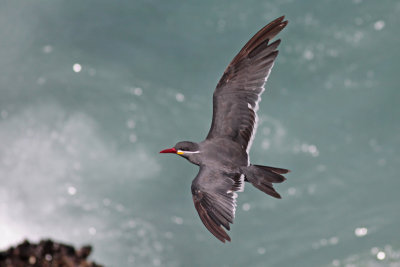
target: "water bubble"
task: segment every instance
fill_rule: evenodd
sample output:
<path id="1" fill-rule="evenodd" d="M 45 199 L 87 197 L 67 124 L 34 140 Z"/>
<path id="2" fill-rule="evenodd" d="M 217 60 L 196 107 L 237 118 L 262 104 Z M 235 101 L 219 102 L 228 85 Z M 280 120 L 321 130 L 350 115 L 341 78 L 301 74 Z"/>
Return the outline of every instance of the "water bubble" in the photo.
<path id="1" fill-rule="evenodd" d="M 366 235 L 367 235 L 368 231 L 368 229 L 364 227 L 359 227 L 361 228 L 356 228 L 354 232 L 357 237 L 362 237 Z"/>
<path id="2" fill-rule="evenodd" d="M 146 230 L 144 229 L 140 229 L 137 233 L 139 237 L 144 237 L 146 234 Z"/>
<path id="3" fill-rule="evenodd" d="M 297 190 L 295 189 L 297 188 L 291 187 L 288 189 L 288 194 L 291 195 L 295 195 Z"/>
<path id="4" fill-rule="evenodd" d="M 369 144 L 374 151 L 376 152 L 380 152 L 382 149 L 380 145 L 378 143 L 376 139 L 370 139 L 369 142 Z"/>
<path id="5" fill-rule="evenodd" d="M 43 77 L 39 77 L 37 80 L 37 84 L 40 85 L 44 85 L 46 83 L 46 79 Z"/>
<path id="6" fill-rule="evenodd" d="M 179 93 L 177 93 L 176 96 L 175 95 L 177 101 L 179 102 L 183 102 L 185 98 L 185 96 L 183 94 Z"/>
<path id="7" fill-rule="evenodd" d="M 95 235 L 97 231 L 96 228 L 92 227 L 91 226 L 88 230 L 89 234 L 91 235 Z"/>
<path id="8" fill-rule="evenodd" d="M 374 29 L 378 31 L 383 29 L 385 26 L 385 22 L 383 20 L 379 20 L 375 22 L 374 25 Z"/>
<path id="9" fill-rule="evenodd" d="M 385 252 L 381 251 L 379 251 L 376 256 L 378 260 L 383 260 L 387 257 L 386 256 Z"/>
<path id="10" fill-rule="evenodd" d="M 116 207 L 116 209 L 118 212 L 122 212 L 126 209 L 125 208 L 122 204 L 118 204 Z"/>
<path id="11" fill-rule="evenodd" d="M 165 232 L 165 234 L 164 234 L 167 239 L 172 239 L 173 237 L 173 233 L 171 232 Z"/>
<path id="12" fill-rule="evenodd" d="M 375 74 L 373 70 L 369 70 L 368 72 L 367 70 L 367 77 L 370 78 L 374 78 Z"/>
<path id="13" fill-rule="evenodd" d="M 107 198 L 103 199 L 103 205 L 105 206 L 109 206 L 111 204 L 111 200 Z"/>
<path id="14" fill-rule="evenodd" d="M 329 243 L 332 245 L 334 245 L 338 244 L 339 240 L 339 238 L 337 237 L 332 237 L 329 239 Z"/>
<path id="15" fill-rule="evenodd" d="M 350 79 L 345 79 L 344 82 L 344 86 L 347 88 L 351 87 L 353 83 Z"/>
<path id="16" fill-rule="evenodd" d="M 268 127 L 264 127 L 262 131 L 264 135 L 269 135 L 271 133 L 271 129 Z"/>
<path id="17" fill-rule="evenodd" d="M 173 222 L 179 225 L 182 225 L 183 223 L 183 219 L 180 217 L 174 216 L 171 218 Z"/>
<path id="18" fill-rule="evenodd" d="M 309 145 L 308 147 L 308 151 L 313 157 L 317 157 L 319 154 L 319 152 L 316 146 L 314 145 Z"/>
<path id="19" fill-rule="evenodd" d="M 305 19 L 304 21 L 306 25 L 312 25 L 313 23 L 314 18 L 313 17 L 311 14 L 307 14 L 305 15 Z"/>
<path id="20" fill-rule="evenodd" d="M 337 57 L 339 53 L 337 50 L 333 49 L 329 49 L 327 52 L 329 56 L 333 57 Z"/>
<path id="21" fill-rule="evenodd" d="M 160 266 L 161 264 L 161 260 L 157 258 L 155 259 L 153 259 L 153 265 L 156 266 Z"/>
<path id="22" fill-rule="evenodd" d="M 160 242 L 156 241 L 157 242 L 154 242 L 153 246 L 157 252 L 159 252 L 163 251 L 163 246 Z"/>
<path id="23" fill-rule="evenodd" d="M 126 123 L 126 124 L 129 129 L 133 129 L 135 126 L 135 121 L 133 120 L 128 120 Z"/>
<path id="24" fill-rule="evenodd" d="M 376 255 L 379 251 L 379 248 L 377 247 L 373 247 L 373 249 L 372 247 L 370 251 L 372 255 Z"/>
<path id="25" fill-rule="evenodd" d="M 312 184 L 308 186 L 307 189 L 308 194 L 312 195 L 313 194 L 315 193 L 316 189 L 316 185 L 314 184 Z"/>
<path id="26" fill-rule="evenodd" d="M 87 203 L 82 206 L 83 210 L 88 211 L 90 211 L 96 208 L 96 205 L 91 203 Z"/>
<path id="27" fill-rule="evenodd" d="M 336 266 L 340 266 L 340 261 L 336 259 L 332 261 L 332 265 L 336 267 Z"/>
<path id="28" fill-rule="evenodd" d="M 364 35 L 363 32 L 359 31 L 358 31 L 354 34 L 353 39 L 353 40 L 356 44 L 357 43 L 362 39 Z"/>
<path id="29" fill-rule="evenodd" d="M 224 31 L 226 25 L 226 21 L 222 19 L 219 19 L 217 23 L 217 31 L 220 32 Z"/>
<path id="30" fill-rule="evenodd" d="M 249 203 L 245 203 L 242 205 L 242 209 L 245 211 L 246 211 L 250 210 L 251 206 Z"/>
<path id="31" fill-rule="evenodd" d="M 75 63 L 73 66 L 73 71 L 77 73 L 78 73 L 82 70 L 82 66 L 78 63 Z"/>
<path id="32" fill-rule="evenodd" d="M 356 17 L 358 18 L 354 18 L 356 19 L 354 20 L 356 25 L 360 26 L 361 25 L 363 24 L 363 19 L 359 17 Z"/>
<path id="33" fill-rule="evenodd" d="M 88 71 L 89 75 L 91 76 L 95 76 L 96 74 L 96 70 L 92 68 L 91 67 Z"/>
<path id="34" fill-rule="evenodd" d="M 314 58 L 314 55 L 312 51 L 307 49 L 307 50 L 304 51 L 303 56 L 305 59 L 310 61 L 311 60 Z"/>
<path id="35" fill-rule="evenodd" d="M 129 137 L 129 141 L 133 143 L 135 143 L 137 140 L 137 136 L 135 134 L 131 134 Z"/>
<path id="36" fill-rule="evenodd" d="M 43 45 L 42 52 L 47 54 L 52 52 L 53 51 L 53 47 L 50 45 L 45 45 L 44 47 Z"/>
<path id="37" fill-rule="evenodd" d="M 259 247 L 257 250 L 258 253 L 262 255 L 266 253 L 266 249 L 262 247 Z"/>
<path id="38" fill-rule="evenodd" d="M 74 170 L 77 171 L 81 170 L 81 163 L 79 162 L 74 162 L 73 165 Z"/>
<path id="39" fill-rule="evenodd" d="M 308 145 L 306 144 L 302 144 L 301 147 L 301 151 L 304 152 L 308 152 Z"/>
<path id="40" fill-rule="evenodd" d="M 383 167 L 384 166 L 386 165 L 386 160 L 383 158 L 378 160 L 378 165 Z"/>
<path id="41" fill-rule="evenodd" d="M 143 90 L 141 88 L 137 87 L 135 88 L 131 88 L 131 93 L 137 96 L 141 96 L 143 94 Z"/>
<path id="42" fill-rule="evenodd" d="M 129 108 L 132 110 L 137 110 L 137 106 L 135 102 L 134 104 L 133 102 L 129 104 Z"/>
<path id="43" fill-rule="evenodd" d="M 135 259 L 136 261 L 135 256 L 131 255 L 130 255 L 128 257 L 128 262 L 132 264 L 135 263 Z"/>
<path id="44" fill-rule="evenodd" d="M 71 195 L 75 195 L 77 193 L 77 189 L 75 187 L 71 186 L 70 185 L 67 189 L 68 194 Z"/>
<path id="45" fill-rule="evenodd" d="M 131 228 L 135 228 L 137 225 L 136 221 L 134 220 L 129 220 L 128 222 L 128 226 Z"/>
<path id="46" fill-rule="evenodd" d="M 1 112 L 1 116 L 4 120 L 5 119 L 8 117 L 8 112 L 6 110 L 2 110 Z"/>
<path id="47" fill-rule="evenodd" d="M 400 251 L 392 251 L 390 257 L 391 255 L 391 259 L 398 260 L 400 259 Z"/>
<path id="48" fill-rule="evenodd" d="M 306 143 L 304 143 L 300 145 L 296 145 L 294 148 L 294 152 L 297 153 L 301 151 L 302 152 L 306 153 L 310 153 L 313 157 L 317 157 L 319 155 L 319 151 L 317 147 L 314 145 L 309 145 Z"/>
<path id="49" fill-rule="evenodd" d="M 262 146 L 262 148 L 266 150 L 270 148 L 270 141 L 268 139 L 264 139 L 261 146 Z"/>

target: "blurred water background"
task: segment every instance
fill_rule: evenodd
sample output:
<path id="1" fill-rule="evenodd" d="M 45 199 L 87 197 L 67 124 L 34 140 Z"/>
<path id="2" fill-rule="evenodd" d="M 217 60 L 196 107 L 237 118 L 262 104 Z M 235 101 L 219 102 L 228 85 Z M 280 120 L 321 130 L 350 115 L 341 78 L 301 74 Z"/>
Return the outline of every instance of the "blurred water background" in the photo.
<path id="1" fill-rule="evenodd" d="M 267 1 L 154 1 L 150 0 L 122 1 L 97 0 L 93 1 L 26 1 L 4 0 L 0 6 L 0 249 L 5 248 L 27 238 L 34 240 L 47 237 L 77 245 L 92 243 L 95 250 L 92 258 L 109 266 L 400 266 L 400 178 L 400 124 L 399 55 L 400 1 L 347 1 L 320 0 L 306 1 L 281 0 Z M 285 14 L 290 24 L 281 34 L 281 52 L 270 77 L 259 111 L 260 123 L 251 154 L 251 162 L 292 169 L 288 181 L 276 187 L 284 199 L 276 200 L 249 186 L 238 198 L 237 216 L 231 232 L 232 242 L 224 245 L 213 237 L 202 224 L 193 206 L 190 190 L 191 181 L 197 173 L 197 167 L 177 157 L 157 154 L 160 150 L 172 146 L 179 140 L 202 141 L 211 123 L 213 90 L 227 64 L 253 34 L 270 21 Z"/>

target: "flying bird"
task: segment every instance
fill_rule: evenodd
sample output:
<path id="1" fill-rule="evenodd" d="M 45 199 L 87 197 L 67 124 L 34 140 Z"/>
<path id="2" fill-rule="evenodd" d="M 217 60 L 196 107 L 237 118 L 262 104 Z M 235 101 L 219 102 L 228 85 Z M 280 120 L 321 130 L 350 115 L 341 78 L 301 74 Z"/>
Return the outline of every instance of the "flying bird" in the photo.
<path id="1" fill-rule="evenodd" d="M 213 95 L 213 115 L 211 127 L 205 140 L 199 143 L 187 141 L 178 142 L 174 147 L 160 151 L 160 153 L 174 153 L 199 166 L 200 170 L 192 183 L 191 189 L 194 205 L 205 227 L 217 238 L 223 242 L 232 240 L 224 229 L 229 230 L 235 216 L 237 192 L 243 192 L 245 182 L 249 182 L 258 189 L 275 198 L 282 198 L 273 187 L 272 183 L 282 183 L 285 179 L 283 175 L 290 171 L 286 169 L 251 164 L 249 158 L 249 152 L 257 127 L 257 110 L 261 95 L 278 53 L 279 40 L 271 41 L 288 23 L 283 16 L 276 19 L 264 27 L 251 38 L 229 64 L 217 85 Z"/>

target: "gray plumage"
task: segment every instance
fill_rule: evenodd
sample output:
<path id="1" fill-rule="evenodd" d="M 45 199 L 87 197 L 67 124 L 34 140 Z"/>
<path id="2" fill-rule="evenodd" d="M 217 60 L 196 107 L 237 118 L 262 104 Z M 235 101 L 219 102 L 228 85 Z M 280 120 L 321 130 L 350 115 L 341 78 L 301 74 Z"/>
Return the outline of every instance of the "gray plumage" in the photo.
<path id="1" fill-rule="evenodd" d="M 290 171 L 285 169 L 250 164 L 248 155 L 257 126 L 257 114 L 258 104 L 266 82 L 278 53 L 279 40 L 270 43 L 271 39 L 281 31 L 288 23 L 283 16 L 268 24 L 252 37 L 249 41 L 235 57 L 225 71 L 215 90 L 213 97 L 213 117 L 210 130 L 205 140 L 199 143 L 186 141 L 177 143 L 173 148 L 161 151 L 161 153 L 176 153 L 193 163 L 200 166 L 200 171 L 192 183 L 191 189 L 195 207 L 199 214 L 200 218 L 208 230 L 222 242 L 231 240 L 223 228 L 229 230 L 235 216 L 237 192 L 243 191 L 245 182 L 249 182 L 262 191 L 276 198 L 281 197 L 274 189 L 271 183 L 280 183 L 286 179 L 281 175 Z"/>

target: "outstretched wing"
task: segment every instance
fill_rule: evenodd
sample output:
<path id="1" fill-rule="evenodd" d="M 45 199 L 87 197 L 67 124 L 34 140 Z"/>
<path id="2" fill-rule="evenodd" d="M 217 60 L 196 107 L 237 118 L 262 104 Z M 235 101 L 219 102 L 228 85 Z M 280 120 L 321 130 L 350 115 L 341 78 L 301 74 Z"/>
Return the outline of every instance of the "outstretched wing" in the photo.
<path id="1" fill-rule="evenodd" d="M 203 166 L 194 180 L 193 179 L 191 190 L 195 207 L 203 223 L 210 232 L 222 242 L 231 241 L 230 238 L 223 228 L 223 227 L 229 230 L 235 216 L 236 204 L 236 199 L 237 195 L 234 191 L 243 191 L 244 185 L 244 176 L 239 173 L 226 173 L 221 171 L 208 168 Z"/>
<path id="2" fill-rule="evenodd" d="M 267 25 L 254 35 L 236 56 L 228 66 L 224 73 L 215 90 L 213 97 L 213 116 L 211 128 L 206 139 L 221 137 L 228 138 L 238 143 L 248 152 L 256 129 L 258 103 L 261 99 L 260 96 L 264 90 L 264 85 L 269 75 L 278 54 L 277 48 L 280 43 L 280 39 L 270 44 L 270 40 L 282 30 L 287 25 L 288 21 L 283 21 L 284 17 L 282 16 Z"/>

